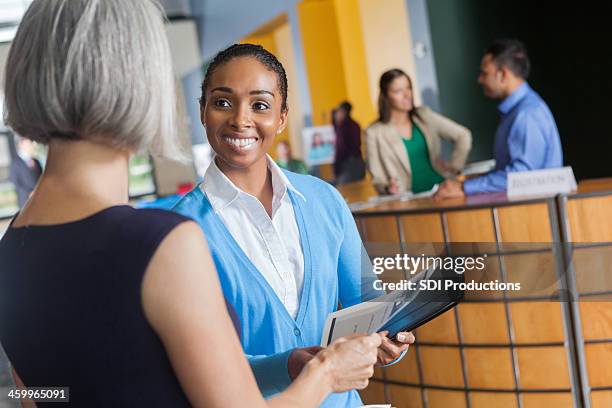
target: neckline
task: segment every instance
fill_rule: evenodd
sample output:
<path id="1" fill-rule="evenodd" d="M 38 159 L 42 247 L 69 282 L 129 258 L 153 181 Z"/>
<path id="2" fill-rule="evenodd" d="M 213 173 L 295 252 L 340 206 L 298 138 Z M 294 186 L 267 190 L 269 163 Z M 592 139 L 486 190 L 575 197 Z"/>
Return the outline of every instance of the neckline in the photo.
<path id="1" fill-rule="evenodd" d="M 297 314 L 295 318 L 291 316 L 278 296 L 261 272 L 254 264 L 242 249 L 220 217 L 214 210 L 207 195 L 200 189 L 199 193 L 204 204 L 209 206 L 213 210 L 211 213 L 212 218 L 224 236 L 233 251 L 243 263 L 250 267 L 253 272 L 252 275 L 269 294 L 271 299 L 282 312 L 281 313 L 288 321 L 293 326 L 302 327 L 309 301 L 312 272 L 310 245 L 308 234 L 302 212 L 302 203 L 293 196 L 293 192 L 289 189 L 289 196 L 292 202 L 297 225 L 300 235 L 300 242 L 304 257 L 304 279 Z"/>
<path id="2" fill-rule="evenodd" d="M 86 216 L 79 219 L 69 221 L 60 223 L 48 224 L 32 224 L 24 225 L 16 227 L 13 225 L 18 216 L 19 216 L 20 212 L 17 212 L 11 221 L 7 230 L 11 230 L 15 231 L 33 228 L 37 228 L 42 229 L 46 228 L 61 227 L 69 226 L 89 221 L 113 209 L 124 208 L 134 208 L 129 205 L 125 204 L 120 205 L 116 205 L 104 208 L 91 214 Z"/>

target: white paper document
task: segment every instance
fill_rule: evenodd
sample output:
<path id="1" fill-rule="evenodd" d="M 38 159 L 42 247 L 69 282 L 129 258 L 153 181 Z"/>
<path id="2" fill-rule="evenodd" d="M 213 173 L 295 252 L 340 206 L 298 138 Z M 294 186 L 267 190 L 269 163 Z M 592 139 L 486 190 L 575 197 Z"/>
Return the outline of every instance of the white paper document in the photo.
<path id="1" fill-rule="evenodd" d="M 419 288 L 414 290 L 398 290 L 381 296 L 373 300 L 340 310 L 329 314 L 323 332 L 321 342 L 321 346 L 325 347 L 338 338 L 358 333 L 364 333 L 371 334 L 379 331 L 387 322 L 415 299 L 420 292 Z M 409 281 L 415 283 L 415 288 L 419 287 L 418 282 L 425 279 L 429 279 L 433 273 L 433 269 L 428 269 L 417 274 Z"/>

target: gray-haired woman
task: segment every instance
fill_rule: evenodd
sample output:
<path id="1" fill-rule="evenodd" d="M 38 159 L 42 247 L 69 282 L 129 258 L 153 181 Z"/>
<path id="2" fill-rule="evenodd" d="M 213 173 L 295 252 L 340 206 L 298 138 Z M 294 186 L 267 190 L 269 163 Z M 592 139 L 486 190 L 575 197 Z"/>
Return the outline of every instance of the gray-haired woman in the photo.
<path id="1" fill-rule="evenodd" d="M 0 242 L 0 340 L 14 366 L 19 383 L 30 387 L 69 386 L 71 406 L 200 406 L 204 407 L 317 406 L 328 393 L 366 387 L 381 339 L 376 335 L 344 339 L 316 355 L 289 389 L 266 403 L 261 396 L 238 342 L 202 232 L 196 224 L 179 215 L 159 210 L 136 210 L 128 206 L 128 158 L 133 151 L 146 150 L 168 157 L 180 156 L 175 142 L 173 76 L 160 7 L 148 0 L 35 0 L 24 16 L 10 50 L 6 70 L 6 122 L 21 135 L 49 145 L 47 166 L 39 184 Z"/>

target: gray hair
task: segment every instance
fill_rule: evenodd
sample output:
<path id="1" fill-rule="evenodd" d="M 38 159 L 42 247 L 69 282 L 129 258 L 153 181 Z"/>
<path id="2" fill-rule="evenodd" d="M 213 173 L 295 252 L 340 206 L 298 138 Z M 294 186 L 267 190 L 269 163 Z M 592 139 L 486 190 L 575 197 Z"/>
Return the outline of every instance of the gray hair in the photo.
<path id="1" fill-rule="evenodd" d="M 176 137 L 176 100 L 170 52 L 163 23 L 164 19 L 161 7 L 153 0 L 34 0 L 25 14 L 15 36 L 7 59 L 5 81 L 5 122 L 21 135 L 39 142 L 46 143 L 53 139 L 77 140 L 86 139 L 116 147 L 137 151 L 149 150 L 154 155 L 179 159 L 183 158 Z"/>

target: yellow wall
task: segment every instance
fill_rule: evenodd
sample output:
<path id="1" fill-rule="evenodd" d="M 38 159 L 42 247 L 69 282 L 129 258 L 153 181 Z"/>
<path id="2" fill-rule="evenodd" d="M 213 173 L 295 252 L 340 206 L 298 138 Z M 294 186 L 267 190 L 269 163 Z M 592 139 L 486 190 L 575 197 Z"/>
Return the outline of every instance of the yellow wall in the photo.
<path id="1" fill-rule="evenodd" d="M 415 103 L 420 105 L 420 94 L 412 50 L 412 41 L 408 23 L 408 16 L 404 0 L 384 0 L 384 7 L 381 7 L 381 0 L 358 0 L 361 19 L 361 26 L 363 33 L 363 42 L 365 52 L 371 99 L 375 105 L 378 98 L 378 84 L 380 76 L 384 71 L 393 68 L 400 68 L 409 74 L 413 81 Z"/>
<path id="2" fill-rule="evenodd" d="M 339 42 L 336 12 L 333 1 L 328 0 L 319 1 L 305 1 L 298 4 L 298 13 L 303 44 L 304 53 L 312 106 L 312 121 L 314 125 L 330 124 L 331 120 L 331 109 L 347 97 L 347 93 Z"/>
<path id="3" fill-rule="evenodd" d="M 277 137 L 277 141 L 281 140 L 281 136 L 287 136 L 291 146 L 293 156 L 297 158 L 303 158 L 301 139 L 301 132 L 304 125 L 303 109 L 299 95 L 300 91 L 298 84 L 296 65 L 291 29 L 288 23 L 284 23 L 276 29 L 274 33 L 277 50 L 277 57 L 283 65 L 287 74 L 288 84 L 288 96 L 289 118 L 286 132 Z"/>
<path id="4" fill-rule="evenodd" d="M 374 120 L 376 116 L 374 105 L 370 98 L 370 94 L 366 55 L 364 44 L 364 34 L 362 30 L 362 18 L 363 12 L 360 8 L 358 0 L 334 0 L 335 7 L 338 24 L 338 33 L 347 98 L 353 105 L 352 117 L 364 127 Z"/>

